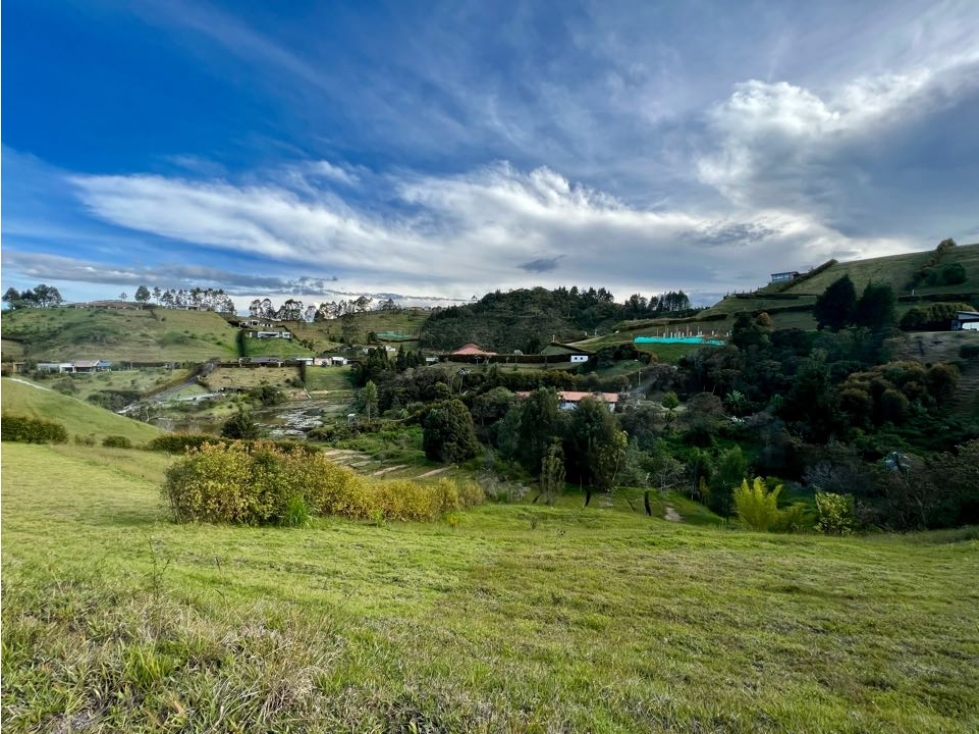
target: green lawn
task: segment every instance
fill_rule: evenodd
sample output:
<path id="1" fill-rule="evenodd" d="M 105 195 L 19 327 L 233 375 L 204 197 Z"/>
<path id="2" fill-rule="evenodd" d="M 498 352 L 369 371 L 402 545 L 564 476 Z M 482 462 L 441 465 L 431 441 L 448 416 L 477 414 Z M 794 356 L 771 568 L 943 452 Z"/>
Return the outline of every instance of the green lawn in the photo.
<path id="1" fill-rule="evenodd" d="M 314 356 L 315 351 L 301 345 L 295 340 L 273 339 L 259 339 L 245 337 L 245 348 L 247 357 L 257 357 L 264 356 L 288 358 L 298 356 Z"/>
<path id="2" fill-rule="evenodd" d="M 201 362 L 214 357 L 223 358 L 237 357 L 236 330 L 217 314 L 210 312 L 184 311 L 158 308 L 122 310 L 93 308 L 67 308 L 33 309 L 29 308 L 3 313 L 4 336 L 15 337 L 26 345 L 24 356 L 37 360 L 73 361 L 77 359 L 103 359 L 113 361 L 154 361 Z"/>
<path id="3" fill-rule="evenodd" d="M 92 437 L 99 440 L 109 435 L 122 435 L 137 443 L 144 443 L 160 435 L 159 430 L 154 427 L 100 408 L 73 397 L 66 396 L 42 386 L 29 385 L 10 378 L 2 378 L 2 407 L 4 412 L 53 419 L 63 423 L 71 437 Z M 4 444 L 5 451 L 9 444 Z"/>
<path id="4" fill-rule="evenodd" d="M 554 509 L 528 504 L 488 504 L 436 524 L 376 524 L 322 519 L 303 529 L 261 529 L 169 524 L 157 494 L 168 458 L 146 452 L 4 444 L 3 454 L 3 719 L 9 731 L 175 731 L 852 732 L 974 732 L 979 725 L 979 541 L 975 532 L 845 539 L 765 535 L 667 522 L 597 502 L 585 510 L 574 497 Z"/>

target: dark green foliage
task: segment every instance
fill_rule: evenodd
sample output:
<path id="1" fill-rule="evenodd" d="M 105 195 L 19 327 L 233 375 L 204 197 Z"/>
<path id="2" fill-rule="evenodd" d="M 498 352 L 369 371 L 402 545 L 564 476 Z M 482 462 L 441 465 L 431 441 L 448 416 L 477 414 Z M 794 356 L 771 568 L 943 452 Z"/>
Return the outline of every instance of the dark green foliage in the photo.
<path id="1" fill-rule="evenodd" d="M 539 477 L 542 463 L 554 439 L 563 437 L 564 418 L 561 414 L 557 392 L 552 389 L 540 388 L 530 393 L 522 406 L 519 431 L 519 458 L 527 471 Z"/>
<path id="2" fill-rule="evenodd" d="M 615 416 L 611 413 L 605 403 L 594 398 L 586 397 L 581 400 L 573 413 L 568 425 L 565 443 L 569 478 L 573 481 L 604 491 L 611 490 L 622 459 L 626 444 L 625 434 L 621 431 Z"/>
<path id="3" fill-rule="evenodd" d="M 112 411 L 117 411 L 140 399 L 140 393 L 133 391 L 111 390 L 107 390 L 92 394 L 87 397 L 87 401 L 102 408 Z"/>
<path id="4" fill-rule="evenodd" d="M 258 439 L 261 435 L 261 430 L 247 411 L 241 410 L 230 418 L 223 424 L 221 432 L 221 437 L 232 439 Z"/>
<path id="5" fill-rule="evenodd" d="M 901 319 L 900 326 L 903 330 L 934 331 L 949 330 L 952 322 L 958 311 L 968 311 L 972 309 L 968 304 L 960 303 L 938 303 L 925 306 L 917 306 L 909 310 Z"/>
<path id="6" fill-rule="evenodd" d="M 188 449 L 198 448 L 207 443 L 223 442 L 221 439 L 209 434 L 170 433 L 159 436 L 150 441 L 147 446 L 149 450 L 173 453 L 182 453 Z"/>
<path id="7" fill-rule="evenodd" d="M 55 421 L 28 416 L 3 413 L 0 423 L 0 438 L 4 441 L 30 443 L 65 443 L 68 439 L 68 434 L 63 424 Z"/>
<path id="8" fill-rule="evenodd" d="M 583 290 L 561 288 L 550 290 L 539 288 L 519 289 L 507 293 L 497 292 L 488 294 L 476 303 L 437 311 L 424 323 L 419 337 L 422 348 L 448 351 L 472 341 L 489 350 L 508 353 L 518 350 L 535 355 L 554 337 L 560 341 L 580 338 L 596 329 L 607 329 L 622 319 L 649 318 L 662 315 L 682 314 L 690 308 L 689 298 L 681 291 L 647 299 L 637 294 L 623 304 L 615 303 L 613 296 L 603 288 Z"/>
<path id="9" fill-rule="evenodd" d="M 813 313 L 820 329 L 827 328 L 833 331 L 838 331 L 851 321 L 857 301 L 855 287 L 848 275 L 844 275 L 828 287 L 817 299 L 813 308 Z"/>
<path id="10" fill-rule="evenodd" d="M 423 446 L 426 457 L 432 460 L 442 462 L 459 462 L 472 458 L 477 455 L 480 449 L 475 434 L 472 417 L 464 404 L 458 400 L 448 400 L 435 405 L 424 419 Z"/>
<path id="11" fill-rule="evenodd" d="M 250 400 L 259 403 L 260 405 L 268 407 L 278 405 L 286 401 L 286 397 L 282 390 L 272 385 L 262 385 L 248 391 L 246 397 Z M 240 439 L 245 437 L 236 437 Z"/>
<path id="12" fill-rule="evenodd" d="M 8 304 L 11 309 L 24 308 L 46 308 L 59 306 L 65 301 L 56 287 L 40 284 L 34 288 L 19 292 L 15 288 L 9 287 L 1 299 Z"/>
<path id="13" fill-rule="evenodd" d="M 959 349 L 959 356 L 963 359 L 970 360 L 979 358 L 979 344 L 967 344 L 961 346 Z"/>
<path id="14" fill-rule="evenodd" d="M 868 283 L 854 309 L 852 321 L 857 326 L 865 327 L 873 331 L 877 331 L 894 324 L 896 320 L 895 307 L 896 301 L 892 287 L 887 283 L 880 284 Z"/>
<path id="15" fill-rule="evenodd" d="M 102 442 L 102 446 L 108 448 L 114 448 L 127 449 L 132 448 L 132 443 L 129 438 L 124 436 L 112 435 L 104 438 Z"/>

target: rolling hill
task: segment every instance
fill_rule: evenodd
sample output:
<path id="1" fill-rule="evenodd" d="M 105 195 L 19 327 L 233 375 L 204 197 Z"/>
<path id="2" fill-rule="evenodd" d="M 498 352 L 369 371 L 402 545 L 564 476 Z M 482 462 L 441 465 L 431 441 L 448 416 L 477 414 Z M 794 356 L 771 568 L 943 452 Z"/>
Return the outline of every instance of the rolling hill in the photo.
<path id="1" fill-rule="evenodd" d="M 143 309 L 119 309 L 62 307 L 41 309 L 26 308 L 3 312 L 3 359 L 7 360 L 28 358 L 40 361 L 71 361 L 79 359 L 102 359 L 114 361 L 159 362 L 202 362 L 212 358 L 237 358 L 236 329 L 216 313 L 157 308 Z"/>
<path id="2" fill-rule="evenodd" d="M 144 443 L 160 435 L 160 431 L 155 427 L 116 414 L 83 401 L 16 378 L 3 378 L 1 382 L 0 403 L 4 412 L 56 420 L 63 424 L 71 436 L 88 437 L 100 440 L 110 435 L 124 436 L 134 443 Z"/>

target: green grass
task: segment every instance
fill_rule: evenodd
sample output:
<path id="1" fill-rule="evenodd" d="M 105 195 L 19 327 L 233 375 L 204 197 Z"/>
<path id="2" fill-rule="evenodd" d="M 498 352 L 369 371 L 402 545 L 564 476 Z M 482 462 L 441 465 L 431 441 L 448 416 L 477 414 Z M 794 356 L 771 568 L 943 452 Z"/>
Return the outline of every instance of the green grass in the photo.
<path id="1" fill-rule="evenodd" d="M 137 444 L 147 442 L 159 435 L 159 430 L 149 425 L 113 413 L 73 397 L 66 396 L 51 390 L 24 384 L 5 377 L 2 381 L 2 408 L 6 412 L 52 419 L 62 422 L 71 436 L 93 437 L 99 440 L 109 435 L 125 436 Z"/>
<path id="2" fill-rule="evenodd" d="M 169 384 L 175 384 L 186 379 L 192 374 L 191 370 L 186 369 L 147 368 L 147 369 L 110 371 L 106 372 L 69 374 L 49 377 L 39 383 L 46 387 L 69 390 L 72 396 L 84 399 L 93 394 L 108 391 L 130 391 L 142 394 Z"/>
<path id="3" fill-rule="evenodd" d="M 286 358 L 298 356 L 314 356 L 315 352 L 301 345 L 295 340 L 273 339 L 259 339 L 245 337 L 245 347 L 247 357 L 281 357 Z"/>
<path id="4" fill-rule="evenodd" d="M 586 510 L 573 497 L 559 507 L 490 504 L 438 524 L 385 524 L 316 519 L 305 529 L 249 529 L 167 523 L 157 497 L 166 457 L 140 452 L 6 444 L 3 453 L 3 715 L 10 731 L 83 729 L 123 731 L 431 731 L 972 732 L 979 726 L 979 592 L 975 584 L 979 543 L 975 532 L 848 539 L 765 535 L 670 523 L 595 503 Z"/>
<path id="5" fill-rule="evenodd" d="M 353 371 L 348 367 L 329 367 L 310 366 L 306 367 L 306 377 L 305 384 L 308 391 L 350 391 L 354 390 Z"/>
<path id="6" fill-rule="evenodd" d="M 55 308 L 51 309 L 21 309 L 3 314 L 5 336 L 18 338 L 25 346 L 25 356 L 38 360 L 72 361 L 78 359 L 155 362 L 161 361 L 200 362 L 214 357 L 225 358 L 237 356 L 236 330 L 216 313 L 161 309 L 125 310 L 87 308 Z"/>
<path id="7" fill-rule="evenodd" d="M 216 391 L 223 389 L 234 389 L 247 390 L 264 385 L 269 385 L 285 389 L 289 388 L 289 383 L 299 379 L 299 370 L 295 367 L 238 367 L 223 367 L 215 369 L 202 381 L 209 390 Z"/>
<path id="8" fill-rule="evenodd" d="M 317 352 L 331 351 L 339 346 L 342 337 L 348 332 L 354 344 L 367 345 L 369 333 L 393 333 L 417 336 L 428 317 L 428 313 L 405 310 L 392 310 L 390 311 L 372 311 L 348 315 L 337 319 L 319 322 L 296 324 L 290 321 L 288 326 L 299 338 L 313 341 Z M 403 343 L 406 350 L 417 349 L 417 341 L 410 340 L 404 342 L 389 342 L 395 347 Z M 347 332 L 343 331 L 346 325 Z"/>

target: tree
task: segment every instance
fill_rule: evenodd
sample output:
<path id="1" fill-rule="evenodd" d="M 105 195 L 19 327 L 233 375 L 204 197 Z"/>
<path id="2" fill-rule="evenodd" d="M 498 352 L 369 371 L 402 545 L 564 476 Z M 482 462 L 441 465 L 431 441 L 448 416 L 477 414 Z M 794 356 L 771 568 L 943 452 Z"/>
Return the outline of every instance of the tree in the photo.
<path id="1" fill-rule="evenodd" d="M 148 288 L 144 285 L 140 285 L 137 289 L 134 297 L 137 302 L 142 305 L 145 306 L 151 297 L 151 293 Z"/>
<path id="2" fill-rule="evenodd" d="M 16 288 L 10 287 L 4 294 L 2 298 L 3 302 L 8 304 L 11 309 L 15 309 L 19 307 L 21 299 L 21 295 Z"/>
<path id="3" fill-rule="evenodd" d="M 746 476 L 748 465 L 740 446 L 735 446 L 721 453 L 710 483 L 708 504 L 711 509 L 726 518 L 730 516 L 732 507 L 733 493 L 736 487 L 740 485 Z"/>
<path id="4" fill-rule="evenodd" d="M 568 454 L 572 459 L 572 466 L 576 478 L 584 484 L 602 491 L 611 490 L 627 444 L 625 434 L 620 430 L 614 415 L 610 412 L 604 402 L 587 396 L 581 400 L 573 414 L 568 432 Z"/>
<path id="5" fill-rule="evenodd" d="M 155 286 L 152 294 L 155 301 L 159 304 L 162 294 L 161 289 L 157 286 Z"/>
<path id="6" fill-rule="evenodd" d="M 365 412 L 367 416 L 368 423 L 372 422 L 372 417 L 377 413 L 378 405 L 378 392 L 376 384 L 372 380 L 368 380 L 365 385 L 363 391 L 362 396 Z"/>
<path id="7" fill-rule="evenodd" d="M 426 416 L 423 427 L 423 449 L 428 459 L 441 462 L 453 462 L 464 461 L 477 455 L 480 449 L 471 415 L 465 405 L 457 399 L 440 402 Z"/>
<path id="8" fill-rule="evenodd" d="M 519 404 L 512 404 L 505 416 L 494 426 L 495 442 L 501 456 L 510 466 L 517 459 L 520 452 L 520 428 L 522 408 Z"/>
<path id="9" fill-rule="evenodd" d="M 896 320 L 895 307 L 896 301 L 892 287 L 888 284 L 878 284 L 868 283 L 854 309 L 853 322 L 858 326 L 864 326 L 875 332 L 894 324 Z"/>
<path id="10" fill-rule="evenodd" d="M 555 439 L 552 444 L 542 462 L 540 478 L 540 487 L 545 503 L 549 505 L 553 504 L 554 497 L 563 487 L 566 475 L 563 452 L 559 441 Z"/>
<path id="11" fill-rule="evenodd" d="M 247 411 L 241 410 L 227 420 L 222 427 L 221 436 L 225 438 L 247 440 L 260 438 L 261 434 L 261 430 Z"/>
<path id="12" fill-rule="evenodd" d="M 779 518 L 778 497 L 783 488 L 780 484 L 769 492 L 764 481 L 761 477 L 756 477 L 752 486 L 749 487 L 747 480 L 743 480 L 741 486 L 734 492 L 734 500 L 736 511 L 740 520 L 750 529 L 763 532 L 768 530 L 777 523 Z"/>
<path id="13" fill-rule="evenodd" d="M 126 301 L 128 298 L 128 294 L 124 291 L 119 294 L 119 300 L 122 301 Z"/>
<path id="14" fill-rule="evenodd" d="M 553 439 L 562 437 L 562 423 L 557 392 L 548 388 L 539 388 L 531 393 L 523 404 L 520 423 L 520 441 L 519 452 L 521 462 L 529 472 L 539 477 L 542 459 L 546 456 Z"/>
<path id="15" fill-rule="evenodd" d="M 829 286 L 816 300 L 813 311 L 819 329 L 829 328 L 832 332 L 838 331 L 849 323 L 853 315 L 857 299 L 854 285 L 848 274 L 844 275 Z"/>

